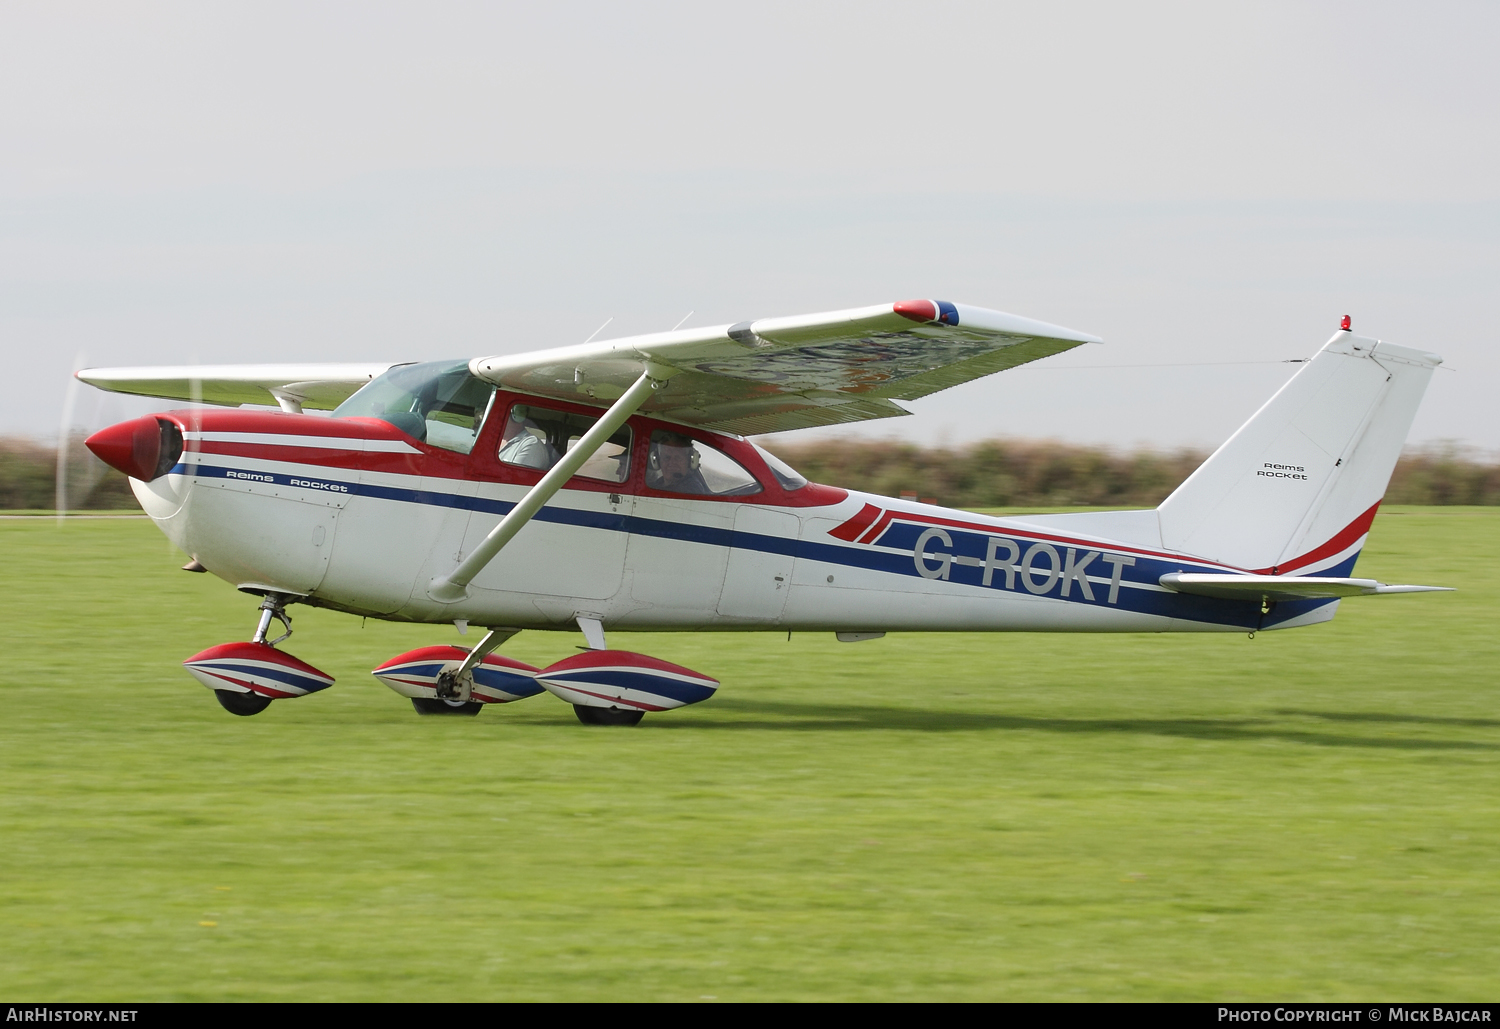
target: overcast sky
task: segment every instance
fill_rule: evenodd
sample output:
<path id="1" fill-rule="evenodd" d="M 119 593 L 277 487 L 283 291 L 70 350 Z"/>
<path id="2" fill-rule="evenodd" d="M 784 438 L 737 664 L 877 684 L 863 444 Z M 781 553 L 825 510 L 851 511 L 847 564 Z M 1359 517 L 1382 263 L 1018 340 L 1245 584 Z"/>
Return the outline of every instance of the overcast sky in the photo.
<path id="1" fill-rule="evenodd" d="M 988 306 L 1087 330 L 1107 342 L 916 402 L 917 417 L 868 425 L 864 433 L 956 442 L 1001 434 L 1160 447 L 1220 443 L 1349 313 L 1357 331 L 1445 355 L 1411 437 L 1500 449 L 1493 397 L 1500 365 L 1490 325 L 1500 262 L 1500 4 L 1091 4 L 741 4 L 19 3 L 0 4 L 0 352 L 6 360 L 0 432 L 54 436 L 69 372 L 81 353 L 91 365 L 274 360 L 400 360 L 487 355 L 579 342 L 612 315 L 608 336 L 703 324 L 928 296 Z M 138 410 L 80 396 L 80 420 L 104 420 Z"/>

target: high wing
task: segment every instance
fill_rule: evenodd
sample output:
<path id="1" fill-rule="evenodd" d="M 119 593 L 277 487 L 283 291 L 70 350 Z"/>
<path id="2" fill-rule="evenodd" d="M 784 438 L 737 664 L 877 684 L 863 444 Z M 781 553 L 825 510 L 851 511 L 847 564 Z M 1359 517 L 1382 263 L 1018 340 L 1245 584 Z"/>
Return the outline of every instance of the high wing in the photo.
<path id="1" fill-rule="evenodd" d="M 469 367 L 476 376 L 509 389 L 559 399 L 606 404 L 622 396 L 648 365 L 670 373 L 639 410 L 666 420 L 747 435 L 910 414 L 894 401 L 912 399 L 1101 339 L 1091 335 L 997 311 L 940 301 L 916 300 L 846 310 L 636 336 L 544 351 L 473 360 Z"/>
<path id="2" fill-rule="evenodd" d="M 392 367 L 391 362 L 362 364 L 293 364 L 178 366 L 86 369 L 75 374 L 80 380 L 105 390 L 157 398 L 233 406 L 244 404 L 278 405 L 286 410 L 299 411 L 303 408 L 332 410 L 375 377 Z"/>
<path id="3" fill-rule="evenodd" d="M 644 335 L 469 362 L 474 375 L 510 390 L 604 406 L 615 402 L 650 365 L 663 381 L 639 409 L 666 420 L 747 435 L 910 414 L 895 401 L 916 399 L 948 387 L 1099 340 L 1088 334 L 1001 312 L 941 301 L 917 300 L 861 308 Z M 333 409 L 392 363 L 191 366 L 87 369 L 76 377 L 101 389 L 167 399 L 227 405 L 278 403 L 284 410 Z"/>

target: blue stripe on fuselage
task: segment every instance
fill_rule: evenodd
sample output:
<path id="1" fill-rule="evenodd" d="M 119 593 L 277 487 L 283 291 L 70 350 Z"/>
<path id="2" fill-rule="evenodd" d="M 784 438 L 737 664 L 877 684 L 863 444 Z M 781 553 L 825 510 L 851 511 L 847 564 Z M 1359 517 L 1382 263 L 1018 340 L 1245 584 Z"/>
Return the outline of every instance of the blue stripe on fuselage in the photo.
<path id="1" fill-rule="evenodd" d="M 637 516 L 545 506 L 534 517 L 539 521 L 663 538 L 726 548 L 757 551 L 905 576 L 920 577 L 913 551 L 918 536 L 933 525 L 903 521 L 898 513 L 880 536 L 877 546 L 831 544 Z M 1092 551 L 1101 555 L 1086 567 L 1094 599 L 1088 599 L 1078 582 L 1070 582 L 1068 598 L 1059 597 L 1060 583 L 1054 580 L 1042 597 L 1160 616 L 1253 629 L 1268 629 L 1335 600 L 1281 601 L 1263 616 L 1258 603 L 1193 596 L 1153 588 L 1163 574 L 1174 571 L 1223 572 L 1223 567 L 1130 553 L 1136 564 L 1123 569 L 1116 603 L 1108 603 L 1109 582 L 1091 581 L 1111 575 L 1113 566 L 1101 563 L 1102 555 L 1120 552 L 1079 541 L 1073 546 L 1076 561 Z M 514 508 L 513 502 L 435 491 L 272 472 L 248 472 L 211 465 L 178 463 L 171 473 L 296 488 L 292 480 L 318 483 L 313 491 L 475 511 L 502 516 Z M 940 526 L 954 542 L 951 547 L 929 541 L 929 568 L 945 554 L 983 561 L 990 537 L 1013 540 L 1024 556 L 1032 547 L 1048 542 L 1065 561 L 1068 543 L 1010 535 L 1002 527 L 981 531 Z M 952 562 L 946 581 L 1014 593 L 1026 593 L 1018 571 L 1014 585 L 1007 587 L 1004 571 L 994 570 L 989 587 L 983 586 L 983 567 Z M 1358 551 L 1319 575 L 1348 576 L 1353 570 Z M 1039 579 L 1050 567 L 1045 562 L 1034 565 Z"/>

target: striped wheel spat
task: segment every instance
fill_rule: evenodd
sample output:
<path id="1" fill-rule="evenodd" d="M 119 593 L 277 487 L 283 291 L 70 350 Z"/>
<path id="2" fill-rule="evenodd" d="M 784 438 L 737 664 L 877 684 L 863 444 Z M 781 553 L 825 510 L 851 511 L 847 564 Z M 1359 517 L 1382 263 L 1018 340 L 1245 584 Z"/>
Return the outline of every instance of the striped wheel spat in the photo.
<path id="1" fill-rule="evenodd" d="M 252 692 L 275 699 L 297 697 L 322 690 L 333 684 L 334 678 L 289 654 L 279 651 L 265 643 L 236 642 L 224 644 L 207 649 L 184 662 L 184 666 L 197 680 L 210 689 L 237 692 Z"/>
<path id="2" fill-rule="evenodd" d="M 538 673 L 538 681 L 550 692 L 567 702 L 584 706 L 630 708 L 651 711 L 664 710 L 700 702 L 711 697 L 719 686 L 719 681 L 678 665 L 644 655 L 624 651 L 602 650 L 581 653 L 559 661 Z"/>
<path id="3" fill-rule="evenodd" d="M 470 652 L 457 646 L 429 646 L 396 656 L 372 671 L 380 681 L 401 695 L 416 698 L 435 698 L 438 677 L 445 667 L 464 660 Z M 482 703 L 506 703 L 539 694 L 544 689 L 535 680 L 538 670 L 534 666 L 497 654 L 486 655 L 472 673 L 474 682 L 471 699 Z"/>

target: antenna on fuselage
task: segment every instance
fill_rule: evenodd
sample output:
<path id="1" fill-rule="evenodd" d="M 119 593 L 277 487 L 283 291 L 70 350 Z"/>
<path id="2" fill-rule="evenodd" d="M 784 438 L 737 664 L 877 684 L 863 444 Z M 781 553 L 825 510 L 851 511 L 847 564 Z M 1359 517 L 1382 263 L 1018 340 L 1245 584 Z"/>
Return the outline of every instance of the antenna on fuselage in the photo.
<path id="1" fill-rule="evenodd" d="M 670 331 L 674 331 L 682 326 L 696 311 L 690 310 Z"/>

